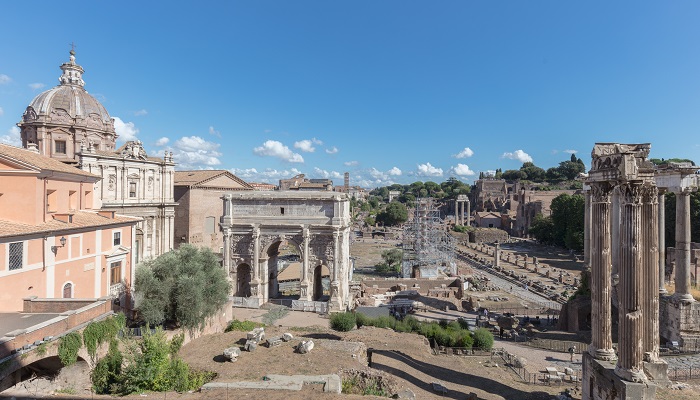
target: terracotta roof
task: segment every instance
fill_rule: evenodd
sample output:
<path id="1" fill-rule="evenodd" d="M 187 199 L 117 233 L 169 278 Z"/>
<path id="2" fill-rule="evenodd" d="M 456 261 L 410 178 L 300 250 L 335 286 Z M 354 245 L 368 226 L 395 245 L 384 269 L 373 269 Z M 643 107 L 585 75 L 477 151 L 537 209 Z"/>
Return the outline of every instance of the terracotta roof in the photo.
<path id="1" fill-rule="evenodd" d="M 226 175 L 227 176 L 244 187 L 244 189 L 255 189 L 250 185 L 227 170 L 194 170 L 192 171 L 175 171 L 174 182 L 174 186 L 186 186 L 190 187 L 197 186 L 207 186 L 206 182 L 222 175 Z"/>
<path id="2" fill-rule="evenodd" d="M 102 179 L 98 176 L 56 160 L 25 149 L 0 143 L 0 158 L 4 158 L 10 161 L 14 161 L 29 165 L 37 169 L 44 171 L 51 171 L 85 176 L 97 179 Z"/>
<path id="3" fill-rule="evenodd" d="M 72 223 L 63 222 L 55 219 L 47 222 L 35 225 L 4 220 L 0 220 L 0 237 L 8 237 L 54 231 L 64 231 L 81 228 L 98 227 L 131 223 L 135 223 L 141 220 L 141 218 L 124 216 L 115 214 L 113 219 L 101 216 L 95 212 L 83 211 L 78 211 L 73 214 Z"/>

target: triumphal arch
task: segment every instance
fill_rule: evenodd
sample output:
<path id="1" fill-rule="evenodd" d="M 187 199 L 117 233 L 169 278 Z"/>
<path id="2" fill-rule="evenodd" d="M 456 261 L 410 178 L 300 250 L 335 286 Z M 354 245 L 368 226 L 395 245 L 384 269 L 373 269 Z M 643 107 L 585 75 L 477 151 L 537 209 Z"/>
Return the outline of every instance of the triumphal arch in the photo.
<path id="1" fill-rule="evenodd" d="M 233 282 L 233 295 L 238 297 L 257 298 L 260 305 L 279 295 L 279 283 L 277 277 L 279 273 L 278 260 L 280 245 L 295 247 L 302 261 L 299 276 L 299 300 L 311 301 L 321 299 L 321 271 L 329 270 L 330 279 L 330 296 L 327 304 L 331 310 L 345 310 L 349 300 L 350 260 L 349 253 L 350 217 L 349 200 L 346 194 L 329 192 L 275 191 L 264 192 L 229 193 L 223 196 L 223 215 L 220 225 L 224 237 L 223 264 Z"/>

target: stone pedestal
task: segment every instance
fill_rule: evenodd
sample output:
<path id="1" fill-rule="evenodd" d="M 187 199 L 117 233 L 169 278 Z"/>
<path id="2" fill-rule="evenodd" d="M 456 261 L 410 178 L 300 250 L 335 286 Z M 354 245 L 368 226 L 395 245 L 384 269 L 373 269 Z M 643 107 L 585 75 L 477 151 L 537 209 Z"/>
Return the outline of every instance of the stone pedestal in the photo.
<path id="1" fill-rule="evenodd" d="M 656 385 L 649 382 L 640 383 L 625 381 L 615 374 L 614 369 L 614 365 L 610 362 L 601 360 L 597 360 L 587 353 L 583 353 L 583 372 L 584 380 L 582 383 L 582 399 L 599 400 L 650 400 L 655 399 Z"/>

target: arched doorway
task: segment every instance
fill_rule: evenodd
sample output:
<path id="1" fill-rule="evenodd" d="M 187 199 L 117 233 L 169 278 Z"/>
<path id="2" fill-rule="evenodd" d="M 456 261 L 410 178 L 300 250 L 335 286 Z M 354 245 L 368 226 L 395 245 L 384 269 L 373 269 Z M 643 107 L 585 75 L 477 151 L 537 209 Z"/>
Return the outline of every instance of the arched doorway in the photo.
<path id="1" fill-rule="evenodd" d="M 243 297 L 247 297 L 251 296 L 251 289 L 250 285 L 252 274 L 251 267 L 247 264 L 243 263 L 237 266 L 236 273 L 236 282 L 237 280 L 236 296 Z"/>
<path id="2" fill-rule="evenodd" d="M 322 301 L 327 300 L 330 295 L 330 272 L 327 266 L 323 265 L 319 265 L 314 268 L 313 279 L 313 288 L 312 299 L 315 301 Z"/>
<path id="3" fill-rule="evenodd" d="M 63 298 L 72 298 L 73 296 L 73 284 L 70 282 L 68 282 L 64 284 L 63 289 Z"/>

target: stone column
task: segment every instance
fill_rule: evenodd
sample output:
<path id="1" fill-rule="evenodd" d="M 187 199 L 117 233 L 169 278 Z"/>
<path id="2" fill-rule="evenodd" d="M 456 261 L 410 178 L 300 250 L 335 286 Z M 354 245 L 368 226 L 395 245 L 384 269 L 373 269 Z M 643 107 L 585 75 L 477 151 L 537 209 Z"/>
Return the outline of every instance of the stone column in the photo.
<path id="1" fill-rule="evenodd" d="M 644 291 L 642 307 L 644 326 L 643 354 L 645 361 L 657 361 L 659 356 L 659 276 L 658 272 L 659 264 L 659 223 L 658 190 L 656 186 L 644 186 L 642 193 L 642 236 L 643 250 L 642 254 Z"/>
<path id="2" fill-rule="evenodd" d="M 643 370 L 643 352 L 645 332 L 643 309 L 643 299 L 645 295 L 645 286 L 643 270 L 643 252 L 645 251 L 642 230 L 642 186 L 637 182 L 623 184 L 619 186 L 621 205 L 621 215 L 619 265 L 620 282 L 619 287 L 619 329 L 618 360 L 615 370 L 616 375 L 625 380 L 633 382 L 642 382 L 646 380 Z"/>
<path id="3" fill-rule="evenodd" d="M 603 360 L 613 360 L 615 356 L 612 346 L 611 325 L 611 249 L 610 216 L 611 186 L 606 183 L 591 183 L 591 211 L 593 223 L 591 233 L 591 249 L 590 260 L 591 264 L 592 336 L 592 340 L 589 352 L 595 358 Z"/>
<path id="4" fill-rule="evenodd" d="M 459 212 L 459 200 L 455 199 L 455 225 L 460 225 Z"/>
<path id="5" fill-rule="evenodd" d="M 339 288 L 338 274 L 338 270 L 340 266 L 340 262 L 339 257 L 340 257 L 339 240 L 340 233 L 337 229 L 333 231 L 334 245 L 333 267 L 332 272 L 332 280 L 330 284 L 330 299 L 329 304 L 332 309 L 340 311 L 341 306 Z"/>
<path id="6" fill-rule="evenodd" d="M 500 263 L 500 243 L 496 242 L 495 246 L 494 255 L 494 265 L 495 267 L 499 267 Z"/>
<path id="7" fill-rule="evenodd" d="M 620 195 L 619 190 L 612 190 L 611 217 L 611 236 L 612 272 L 613 281 L 619 273 L 619 264 L 620 242 L 620 227 L 621 223 L 620 216 Z M 613 293 L 615 290 L 613 287 Z"/>
<path id="8" fill-rule="evenodd" d="M 590 242 L 591 218 L 591 204 L 590 187 L 584 184 L 584 196 L 585 200 L 584 213 L 584 263 L 586 266 L 590 266 Z"/>
<path id="9" fill-rule="evenodd" d="M 465 204 L 466 202 L 466 222 L 462 225 L 470 226 L 470 203 L 468 198 L 467 197 Z"/>
<path id="10" fill-rule="evenodd" d="M 660 192 L 658 196 L 658 251 L 659 261 L 658 265 L 659 287 L 659 294 L 663 295 L 668 293 L 665 287 L 665 260 L 666 256 L 665 233 L 665 193 Z"/>
<path id="11" fill-rule="evenodd" d="M 230 256 L 231 248 L 230 250 L 231 244 L 231 228 L 223 228 L 223 255 L 222 253 L 223 260 L 223 267 L 227 274 L 227 278 L 230 279 L 231 273 L 231 269 L 230 262 L 231 258 Z"/>
<path id="12" fill-rule="evenodd" d="M 675 279 L 675 288 L 674 301 L 685 303 L 690 303 L 695 301 L 690 292 L 690 244 L 691 240 L 690 231 L 690 191 L 686 189 L 676 194 L 676 243 L 675 248 L 676 256 Z"/>
<path id="13" fill-rule="evenodd" d="M 251 291 L 252 297 L 261 297 L 262 295 L 260 288 L 260 258 L 260 229 L 257 225 L 253 227 L 252 237 L 254 242 L 253 251 L 253 265 L 251 266 L 252 278 L 250 285 L 251 285 Z"/>
<path id="14" fill-rule="evenodd" d="M 303 249 L 302 272 L 302 279 L 300 285 L 300 299 L 302 300 L 311 301 L 311 294 L 309 290 L 308 272 L 310 263 L 309 262 L 309 247 L 311 238 L 309 228 L 305 226 L 303 228 Z"/>

